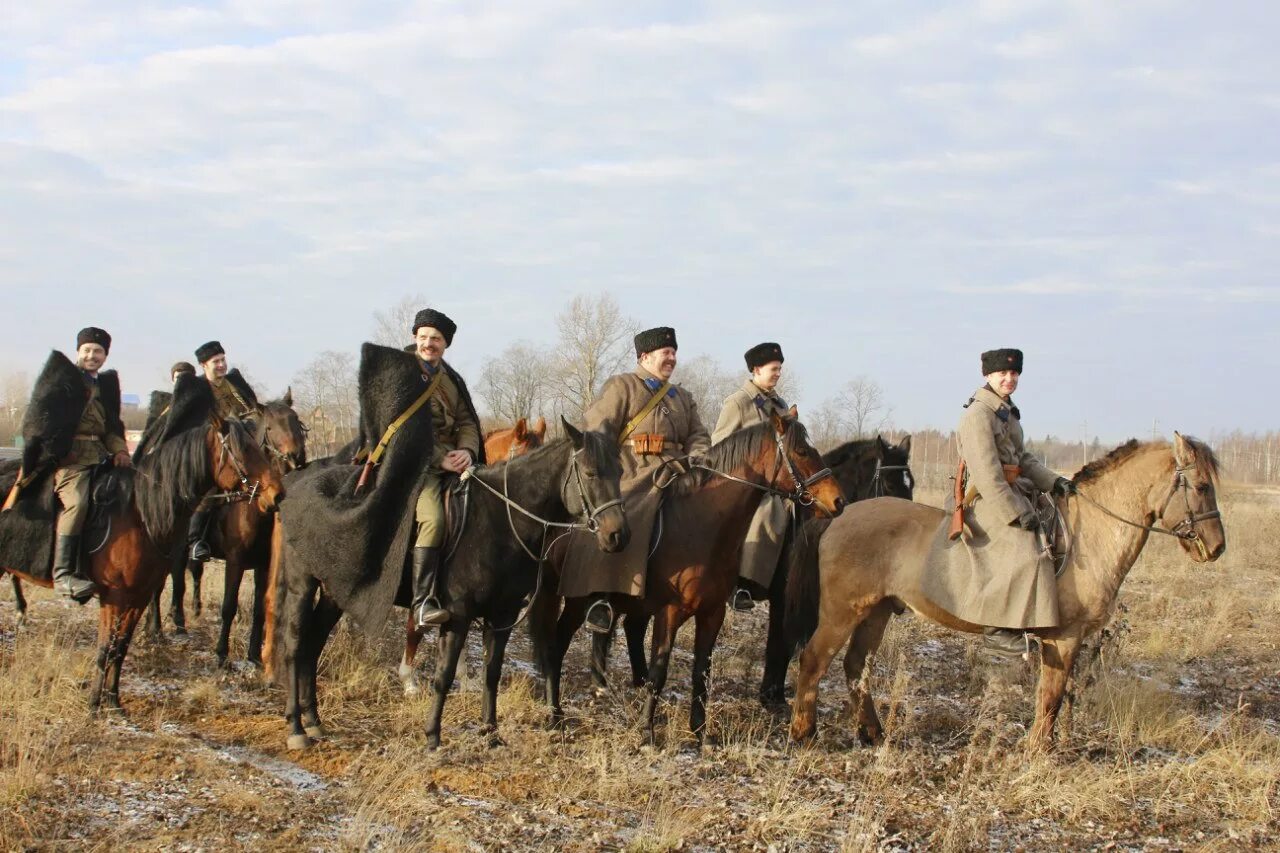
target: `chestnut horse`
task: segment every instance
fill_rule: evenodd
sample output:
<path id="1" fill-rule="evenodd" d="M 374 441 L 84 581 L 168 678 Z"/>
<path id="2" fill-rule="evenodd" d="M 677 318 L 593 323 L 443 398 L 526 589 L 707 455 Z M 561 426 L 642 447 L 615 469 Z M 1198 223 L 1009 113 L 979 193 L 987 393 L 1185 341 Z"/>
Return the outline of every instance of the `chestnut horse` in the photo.
<path id="1" fill-rule="evenodd" d="M 819 512 L 835 517 L 843 509 L 844 497 L 830 470 L 823 467 L 821 455 L 812 447 L 793 407 L 788 418 L 777 417 L 739 431 L 712 447 L 704 464 L 692 464 L 692 471 L 671 483 L 661 509 L 658 539 L 649 557 L 645 598 L 614 596 L 614 607 L 631 617 L 653 616 L 654 626 L 647 685 L 646 719 L 649 741 L 653 743 L 656 707 L 665 683 L 676 632 L 691 616 L 696 622 L 695 648 L 689 728 L 700 746 L 703 741 L 711 655 L 724 619 L 727 600 L 738 576 L 738 552 L 763 492 L 814 505 Z M 564 715 L 559 703 L 562 662 L 573 635 L 584 621 L 587 598 L 567 598 L 545 664 L 547 695 L 553 726 L 562 723 Z"/>
<path id="2" fill-rule="evenodd" d="M 120 500 L 110 522 L 109 532 L 104 544 L 89 556 L 89 575 L 98 587 L 99 615 L 97 669 L 90 695 L 90 711 L 106 710 L 120 713 L 119 692 L 120 674 L 136 624 L 168 572 L 173 549 L 182 547 L 185 535 L 185 519 L 198 500 L 213 488 L 221 489 L 228 500 L 255 500 L 263 511 L 271 510 L 283 495 L 282 483 L 243 426 L 235 421 L 216 421 L 188 429 L 167 439 L 133 468 L 117 470 Z M 51 589 L 53 581 L 7 566 L 0 569 L 31 583 Z"/>
<path id="3" fill-rule="evenodd" d="M 1225 534 L 1216 502 L 1217 462 L 1209 446 L 1176 433 L 1174 444 L 1130 442 L 1084 467 L 1073 479 L 1079 489 L 1077 499 L 1058 500 L 1058 509 L 1072 546 L 1058 576 L 1060 626 L 1034 630 L 1041 643 L 1041 668 L 1029 748 L 1040 751 L 1051 746 L 1056 718 L 1082 641 L 1102 628 L 1111 617 L 1117 592 L 1152 532 L 1173 535 L 1194 562 L 1213 562 L 1225 551 Z M 960 620 L 923 597 L 923 571 L 935 534 L 947 515 L 942 509 L 888 497 L 856 504 L 827 530 L 821 541 L 818 571 L 792 575 L 788 625 L 797 633 L 817 624 L 801 655 L 791 733 L 797 741 L 814 735 L 818 682 L 841 647 L 853 636 L 844 661 L 845 675 L 857 712 L 858 736 L 865 744 L 880 741 L 883 733 L 870 691 L 861 681 L 867 658 L 877 650 L 890 617 L 908 608 L 950 629 L 980 634 L 984 627 Z"/>

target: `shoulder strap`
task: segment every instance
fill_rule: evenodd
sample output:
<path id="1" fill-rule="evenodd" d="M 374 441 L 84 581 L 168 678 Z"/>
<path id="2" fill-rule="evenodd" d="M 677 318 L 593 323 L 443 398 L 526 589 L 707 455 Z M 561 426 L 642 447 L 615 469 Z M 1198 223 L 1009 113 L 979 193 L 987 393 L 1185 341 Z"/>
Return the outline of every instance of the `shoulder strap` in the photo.
<path id="1" fill-rule="evenodd" d="M 620 433 L 618 439 L 620 443 L 628 438 L 645 418 L 650 414 L 667 393 L 671 386 L 670 381 L 665 381 L 645 404 L 636 416 L 628 422 Z"/>
<path id="2" fill-rule="evenodd" d="M 399 416 L 387 427 L 378 443 L 369 455 L 368 460 L 369 464 L 377 465 L 394 435 L 430 398 L 439 386 L 444 374 L 444 370 L 438 370 L 435 375 L 422 394 Z"/>

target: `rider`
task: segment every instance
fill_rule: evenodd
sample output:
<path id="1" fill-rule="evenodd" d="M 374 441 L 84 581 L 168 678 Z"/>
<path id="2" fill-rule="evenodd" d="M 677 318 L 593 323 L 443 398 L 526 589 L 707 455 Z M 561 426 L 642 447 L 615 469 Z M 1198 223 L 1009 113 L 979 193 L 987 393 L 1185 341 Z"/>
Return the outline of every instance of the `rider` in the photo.
<path id="1" fill-rule="evenodd" d="M 446 531 L 442 489 L 445 476 L 460 474 L 476 463 L 484 463 L 480 423 L 465 383 L 460 376 L 442 357 L 452 342 L 458 325 L 442 312 L 427 308 L 418 312 L 413 322 L 414 349 L 423 373 L 423 380 L 431 388 L 430 405 L 434 438 L 433 452 L 415 508 L 417 531 L 413 552 L 413 594 L 412 611 L 419 629 L 448 622 L 449 612 L 442 608 L 437 593 L 437 582 Z"/>
<path id="2" fill-rule="evenodd" d="M 57 522 L 52 574 L 55 589 L 60 596 L 84 602 L 95 592 L 95 583 L 81 575 L 79 567 L 79 550 L 80 536 L 90 508 L 89 498 L 91 469 L 109 457 L 115 466 L 130 468 L 131 464 L 121 419 L 121 395 L 118 375 L 115 370 L 101 371 L 110 350 L 111 336 L 102 328 L 88 327 L 78 332 L 76 362 L 83 377 L 85 402 L 70 447 L 70 453 L 59 465 L 54 475 L 54 489 L 63 508 Z"/>
<path id="3" fill-rule="evenodd" d="M 725 399 L 712 438 L 713 444 L 720 442 L 738 430 L 767 421 L 773 415 L 786 416 L 789 408 L 776 390 L 782 375 L 784 358 L 780 345 L 773 342 L 764 342 L 753 347 L 743 354 L 751 377 Z M 732 601 L 734 610 L 745 611 L 754 608 L 753 598 L 764 598 L 771 584 L 781 552 L 788 516 L 786 501 L 776 495 L 764 495 L 753 518 L 741 551 L 739 579 Z"/>
<path id="4" fill-rule="evenodd" d="M 606 381 L 598 397 L 582 415 L 585 427 L 616 438 L 621 444 L 622 479 L 621 486 L 625 509 L 633 533 L 625 550 L 615 554 L 601 554 L 591 537 L 571 536 L 561 575 L 560 593 L 567 597 L 593 596 L 585 617 L 588 630 L 606 634 L 612 627 L 613 613 L 607 596 L 611 593 L 642 596 L 652 535 L 661 500 L 661 490 L 655 487 L 654 476 L 665 466 L 673 475 L 683 470 L 683 458 L 704 456 L 711 446 L 710 438 L 698 415 L 695 399 L 687 390 L 669 383 L 677 363 L 677 343 L 674 328 L 659 327 L 640 332 L 634 339 L 638 365 L 633 373 L 615 375 Z"/>
<path id="5" fill-rule="evenodd" d="M 224 348 L 217 340 L 207 342 L 194 351 L 205 382 L 209 385 L 213 395 L 215 416 L 222 420 L 234 419 L 244 420 L 256 414 L 260 408 L 257 396 L 237 368 L 229 371 Z M 189 559 L 195 563 L 204 563 L 211 557 L 211 550 L 206 538 L 209 521 L 215 507 L 202 501 L 193 514 L 188 527 Z M 182 362 L 174 365 L 170 375 L 176 382 Z"/>
<path id="6" fill-rule="evenodd" d="M 944 603 L 951 614 L 984 627 L 984 649 L 1002 656 L 1020 656 L 1028 650 L 1027 629 L 1052 627 L 1058 624 L 1057 592 L 1052 558 L 1044 547 L 1040 519 L 1036 509 L 1037 491 L 1062 496 L 1074 493 L 1074 483 L 1050 470 L 1025 448 L 1021 414 L 1011 397 L 1018 386 L 1023 366 L 1023 353 L 1016 349 L 999 349 L 982 353 L 980 366 L 987 382 L 967 402 L 957 432 L 960 455 L 967 470 L 967 482 L 964 486 L 965 522 L 969 530 L 949 549 L 963 565 L 929 572 L 926 577 L 947 573 L 950 578 L 968 577 L 968 588 Z M 947 510 L 954 510 L 955 496 L 951 497 Z"/>

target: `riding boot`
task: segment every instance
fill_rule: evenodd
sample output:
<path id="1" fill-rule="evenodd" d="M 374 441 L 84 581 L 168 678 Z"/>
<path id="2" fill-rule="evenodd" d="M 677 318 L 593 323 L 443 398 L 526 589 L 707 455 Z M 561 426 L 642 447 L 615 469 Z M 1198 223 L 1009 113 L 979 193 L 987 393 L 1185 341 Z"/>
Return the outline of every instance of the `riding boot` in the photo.
<path id="1" fill-rule="evenodd" d="M 756 586 L 749 581 L 740 578 L 730 600 L 730 605 L 734 611 L 742 612 L 749 611 L 755 608 L 754 596 L 751 587 Z"/>
<path id="2" fill-rule="evenodd" d="M 199 506 L 193 514 L 189 523 L 187 540 L 189 547 L 189 556 L 191 560 L 200 563 L 206 562 L 211 557 L 211 549 L 205 537 L 212 509 Z"/>
<path id="3" fill-rule="evenodd" d="M 983 651 L 995 656 L 1006 659 L 1017 659 L 1024 658 L 1029 654 L 1031 647 L 1029 635 L 1024 631 L 1015 629 L 997 628 L 984 628 Z"/>
<path id="4" fill-rule="evenodd" d="M 446 624 L 450 618 L 449 612 L 441 607 L 436 590 L 437 578 L 440 562 L 440 548 L 419 546 L 413 549 L 413 593 L 412 612 L 415 616 L 417 628 L 421 629 Z"/>
<path id="5" fill-rule="evenodd" d="M 593 596 L 585 615 L 585 628 L 594 633 L 609 634 L 613 627 L 614 614 L 607 593 L 598 593 Z"/>
<path id="6" fill-rule="evenodd" d="M 56 538 L 53 565 L 54 588 L 60 596 L 82 603 L 91 598 L 96 589 L 96 585 L 79 574 L 79 535 L 60 535 Z"/>

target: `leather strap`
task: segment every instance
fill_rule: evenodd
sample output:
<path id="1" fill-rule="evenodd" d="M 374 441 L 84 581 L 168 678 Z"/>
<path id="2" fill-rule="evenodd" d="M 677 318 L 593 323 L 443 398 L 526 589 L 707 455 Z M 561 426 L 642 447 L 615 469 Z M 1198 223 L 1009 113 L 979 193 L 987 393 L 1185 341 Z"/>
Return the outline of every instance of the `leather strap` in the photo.
<path id="1" fill-rule="evenodd" d="M 444 370 L 440 368 L 423 393 L 399 416 L 387 427 L 378 443 L 368 457 L 368 464 L 374 465 L 378 464 L 388 445 L 395 434 L 430 398 L 439 386 L 444 374 Z"/>
<path id="2" fill-rule="evenodd" d="M 624 442 L 635 430 L 639 425 L 657 406 L 661 400 L 667 393 L 671 386 L 670 381 L 665 381 L 658 389 L 654 395 L 649 399 L 636 416 L 627 423 L 619 434 L 619 443 Z"/>

